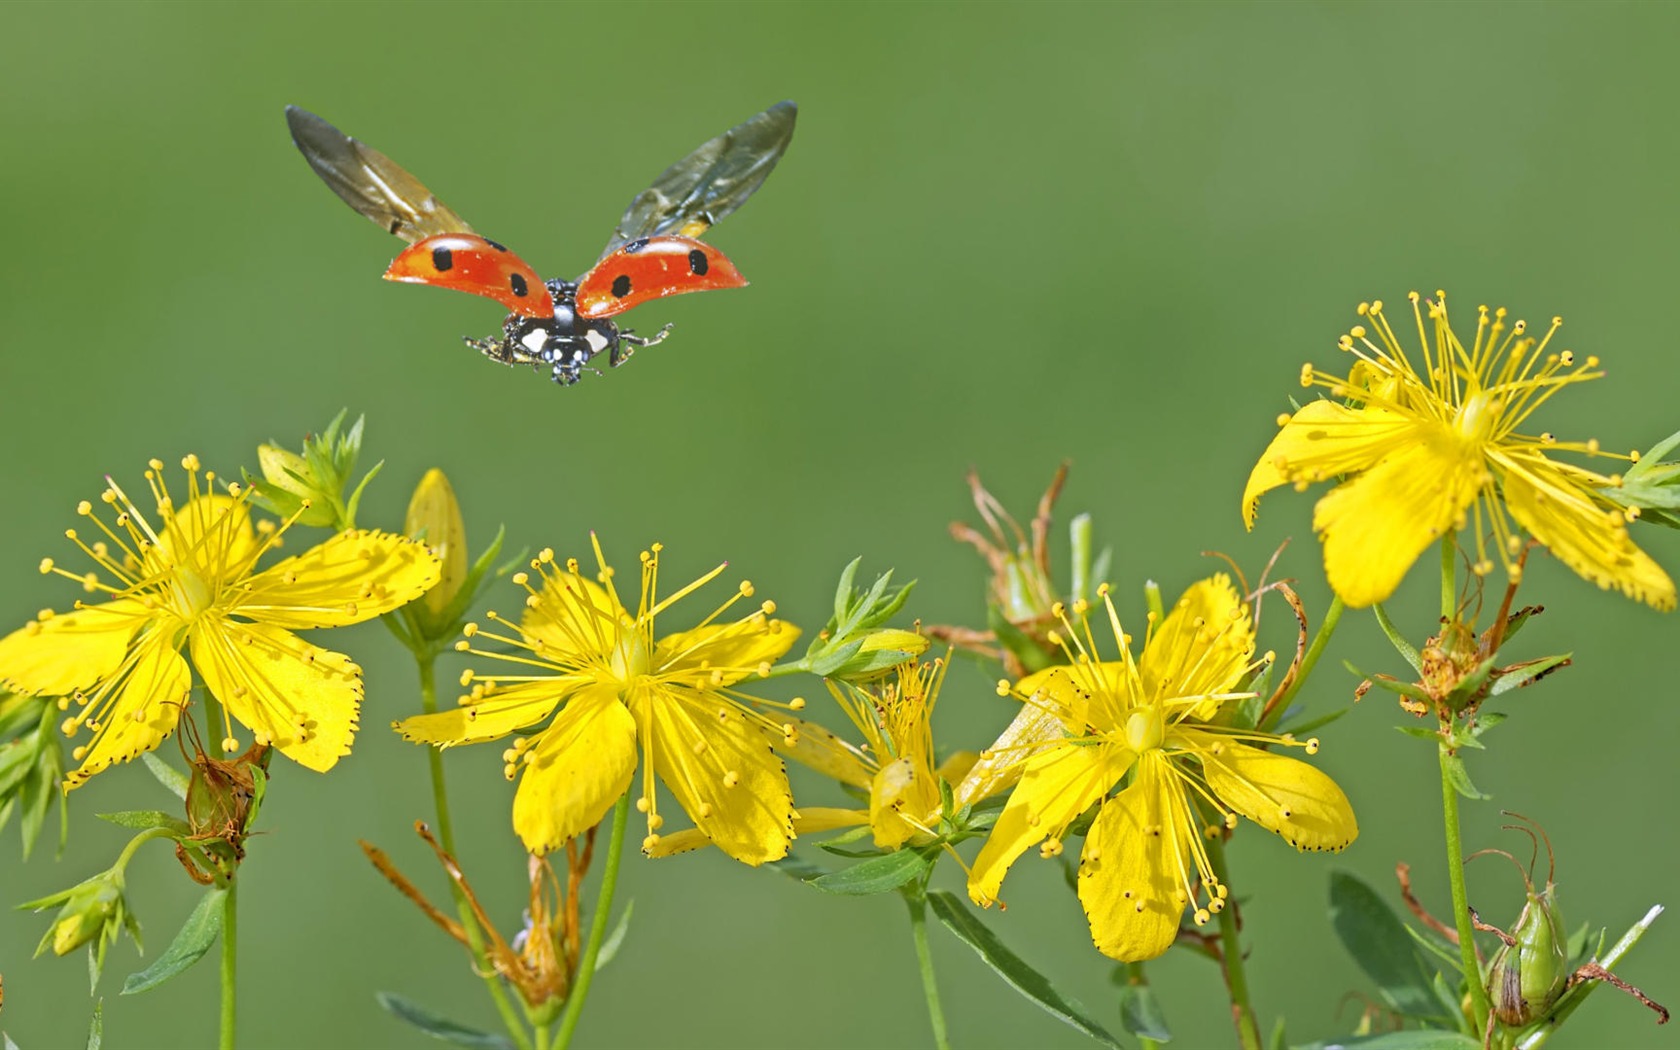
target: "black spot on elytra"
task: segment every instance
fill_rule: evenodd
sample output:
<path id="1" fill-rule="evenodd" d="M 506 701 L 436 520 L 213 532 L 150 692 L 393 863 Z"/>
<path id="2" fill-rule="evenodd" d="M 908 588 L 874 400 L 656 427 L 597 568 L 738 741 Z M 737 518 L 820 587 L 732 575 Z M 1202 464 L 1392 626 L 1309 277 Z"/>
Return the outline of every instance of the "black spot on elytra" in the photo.
<path id="1" fill-rule="evenodd" d="M 485 243 L 497 252 L 505 253 L 509 250 L 499 243 L 486 238 Z"/>
<path id="2" fill-rule="evenodd" d="M 640 252 L 648 245 L 648 238 L 641 238 L 630 242 L 624 246 L 623 251 L 628 254 L 634 254 Z"/>
<path id="3" fill-rule="evenodd" d="M 688 261 L 691 272 L 697 276 L 705 276 L 709 268 L 709 262 L 704 252 L 699 249 L 692 249 L 688 254 Z"/>
<path id="4" fill-rule="evenodd" d="M 631 289 L 631 282 L 629 276 L 625 274 L 620 274 L 614 280 L 611 286 L 611 294 L 616 298 L 623 298 L 629 294 Z"/>
<path id="5" fill-rule="evenodd" d="M 523 298 L 527 296 L 528 292 L 528 285 L 524 277 L 518 273 L 514 273 L 509 275 L 510 286 L 515 296 Z"/>
<path id="6" fill-rule="evenodd" d="M 440 247 L 432 249 L 432 259 L 434 267 L 439 273 L 449 271 L 453 265 L 452 250 Z"/>

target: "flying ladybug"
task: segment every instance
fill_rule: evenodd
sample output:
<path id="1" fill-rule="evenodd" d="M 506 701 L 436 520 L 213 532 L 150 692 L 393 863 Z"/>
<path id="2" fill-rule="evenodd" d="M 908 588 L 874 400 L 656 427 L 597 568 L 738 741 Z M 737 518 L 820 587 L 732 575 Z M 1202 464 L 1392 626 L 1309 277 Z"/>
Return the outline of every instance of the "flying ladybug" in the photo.
<path id="1" fill-rule="evenodd" d="M 722 251 L 697 239 L 712 225 L 740 207 L 767 178 L 791 142 L 797 111 L 794 102 L 782 101 L 708 141 L 669 167 L 648 187 L 633 198 L 596 263 L 575 281 L 540 278 L 534 269 L 504 246 L 479 234 L 402 167 L 308 111 L 289 105 L 285 112 L 294 142 L 317 175 L 353 209 L 410 244 L 387 268 L 385 279 L 451 288 L 494 299 L 509 309 L 500 337 L 465 339 L 466 344 L 502 364 L 548 366 L 555 383 L 573 385 L 596 356 L 606 352 L 610 366 L 617 366 L 637 348 L 658 344 L 671 331 L 669 323 L 649 338 L 618 327 L 613 317 L 645 302 L 684 293 L 745 286 L 747 282 Z"/>

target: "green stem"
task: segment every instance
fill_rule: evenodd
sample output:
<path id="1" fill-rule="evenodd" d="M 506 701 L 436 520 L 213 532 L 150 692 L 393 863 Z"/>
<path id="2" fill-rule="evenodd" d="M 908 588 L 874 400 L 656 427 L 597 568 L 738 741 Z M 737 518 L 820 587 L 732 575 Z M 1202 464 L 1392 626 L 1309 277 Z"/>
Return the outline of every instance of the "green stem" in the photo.
<path id="1" fill-rule="evenodd" d="M 1441 548 L 1441 616 L 1444 620 L 1451 622 L 1457 615 L 1455 573 L 1457 551 L 1455 534 L 1449 531 L 1443 538 Z"/>
<path id="2" fill-rule="evenodd" d="M 926 899 L 919 887 L 915 892 L 904 894 L 910 914 L 911 929 L 916 950 L 923 989 L 937 1050 L 949 1050 L 950 1045 L 945 1020 L 940 1001 L 935 971 L 926 932 Z"/>
<path id="3" fill-rule="evenodd" d="M 1124 964 L 1128 986 L 1136 988 L 1146 988 L 1148 984 L 1144 963 L 1135 961 Z M 1140 1050 L 1158 1050 L 1163 1045 L 1150 1037 L 1138 1034 Z"/>
<path id="4" fill-rule="evenodd" d="M 1443 743 L 1439 750 L 1449 880 L 1462 965 L 1471 997 L 1475 1032 L 1485 1032 L 1490 1006 L 1476 953 L 1466 891 L 1458 806 L 1458 795 L 1450 774 L 1451 751 Z"/>
<path id="5" fill-rule="evenodd" d="M 1288 710 L 1290 703 L 1309 677 L 1337 627 L 1345 607 L 1340 596 L 1335 596 L 1327 609 L 1319 629 L 1304 655 L 1296 676 L 1285 693 L 1272 704 L 1264 721 L 1258 728 L 1265 732 L 1271 730 Z"/>
<path id="6" fill-rule="evenodd" d="M 236 1026 L 237 878 L 228 879 L 223 905 L 222 929 L 220 935 L 222 948 L 220 962 L 221 1004 L 219 1032 L 219 1050 L 234 1050 Z"/>
<path id="7" fill-rule="evenodd" d="M 1218 913 L 1222 962 L 1231 1005 L 1232 1016 L 1241 1050 L 1261 1050 L 1262 1043 L 1255 1014 L 1250 1001 L 1239 935 L 1235 897 L 1227 897 L 1225 906 Z M 1208 842 L 1208 854 L 1216 878 L 1228 888 L 1229 880 L 1222 836 L 1216 835 Z"/>
<path id="8" fill-rule="evenodd" d="M 505 1027 L 519 1050 L 529 1050 L 530 1044 L 519 1016 L 501 979 L 490 964 L 483 934 L 475 914 L 459 885 L 451 880 L 451 890 L 477 971 L 481 974 Z M 447 854 L 456 857 L 441 751 L 436 747 L 427 747 L 427 752 L 439 841 Z M 415 650 L 418 665 L 422 708 L 425 714 L 436 713 L 435 656 L 429 651 Z"/>
<path id="9" fill-rule="evenodd" d="M 568 998 L 560 1029 L 552 1045 L 559 1050 L 564 1050 L 569 1046 L 593 979 L 597 959 L 608 929 L 630 805 L 629 791 L 615 805 L 606 862 L 598 892 L 588 940 L 583 954 L 579 961 L 574 988 Z"/>

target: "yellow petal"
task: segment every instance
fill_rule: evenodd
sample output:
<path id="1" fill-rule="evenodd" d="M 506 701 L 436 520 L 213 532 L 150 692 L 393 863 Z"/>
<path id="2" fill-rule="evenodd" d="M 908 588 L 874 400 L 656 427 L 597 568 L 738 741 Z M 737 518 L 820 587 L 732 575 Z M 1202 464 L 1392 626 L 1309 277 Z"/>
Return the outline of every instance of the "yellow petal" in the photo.
<path id="1" fill-rule="evenodd" d="M 114 672 L 122 663 L 131 638 L 151 616 L 138 601 L 122 599 L 31 622 L 0 640 L 0 684 L 10 691 L 35 695 L 61 696 L 91 687 Z"/>
<path id="2" fill-rule="evenodd" d="M 1129 768 L 1135 756 L 1130 751 L 1108 744 L 1085 746 L 1063 742 L 1032 758 L 971 868 L 967 889 L 972 900 L 986 907 L 994 902 L 1008 868 L 1028 847 L 1050 836 L 1062 834 L 1073 819 L 1104 795 Z"/>
<path id="3" fill-rule="evenodd" d="M 580 666 L 616 649 L 630 619 L 603 587 L 565 571 L 553 576 L 539 594 L 536 603 L 527 605 L 521 624 L 524 633 L 542 643 L 540 653 L 544 658 L 563 665 Z"/>
<path id="4" fill-rule="evenodd" d="M 680 687 L 638 688 L 628 704 L 646 740 L 655 771 L 697 827 L 728 855 L 754 866 L 786 855 L 793 836 L 792 798 L 784 767 L 775 754 L 768 733 L 734 705 L 718 697 Z"/>
<path id="5" fill-rule="evenodd" d="M 1298 410 L 1273 439 L 1251 473 L 1241 501 L 1245 524 L 1252 528 L 1259 497 L 1267 491 L 1287 482 L 1307 484 L 1365 470 L 1409 441 L 1409 430 L 1414 424 L 1401 415 L 1384 409 L 1352 408 L 1327 400 L 1314 400 Z"/>
<path id="6" fill-rule="evenodd" d="M 103 769 L 153 749 L 174 730 L 181 713 L 190 698 L 191 676 L 187 663 L 174 648 L 170 636 L 162 632 L 154 632 L 138 641 L 128 665 L 120 669 L 121 679 L 107 713 L 79 767 L 66 777 L 66 789 L 76 788 Z"/>
<path id="7" fill-rule="evenodd" d="M 1420 553 L 1450 529 L 1458 528 L 1466 509 L 1489 478 L 1479 446 L 1459 440 L 1447 426 L 1430 424 L 1411 427 L 1409 443 L 1386 456 L 1383 461 L 1333 490 L 1316 504 L 1313 524 L 1323 543 L 1326 574 L 1332 587 L 1350 607 L 1364 607 L 1389 598 Z"/>
<path id="8" fill-rule="evenodd" d="M 795 834 L 801 835 L 866 824 L 870 815 L 864 810 L 820 807 L 801 807 L 794 819 Z M 668 833 L 661 833 L 652 844 L 644 847 L 644 853 L 651 858 L 667 857 L 712 845 L 712 841 L 698 828 L 687 828 Z"/>
<path id="9" fill-rule="evenodd" d="M 513 825 L 530 853 L 547 853 L 599 823 L 613 803 L 630 788 L 638 758 L 635 723 L 611 686 L 594 686 L 573 694 L 548 728 L 542 732 L 528 753 L 513 807 Z"/>
<path id="10" fill-rule="evenodd" d="M 754 616 L 730 624 L 706 626 L 667 635 L 657 643 L 653 660 L 663 675 L 672 675 L 691 668 L 697 675 L 692 684 L 700 688 L 708 684 L 729 686 L 755 673 L 760 664 L 772 664 L 788 651 L 801 634 L 798 628 L 786 622 Z M 714 670 L 723 672 L 719 677 L 712 677 Z"/>
<path id="11" fill-rule="evenodd" d="M 350 751 L 363 691 L 360 668 L 344 655 L 313 646 L 285 630 L 263 624 L 232 624 L 205 618 L 191 632 L 191 657 L 206 685 L 235 719 L 252 730 L 258 741 L 271 744 L 289 758 L 310 769 L 324 772 Z"/>
<path id="12" fill-rule="evenodd" d="M 1285 755 L 1264 751 L 1199 731 L 1181 730 L 1183 746 L 1200 754 L 1206 784 L 1221 801 L 1240 814 L 1283 837 L 1298 849 L 1340 851 L 1357 837 L 1357 823 L 1349 801 L 1335 781 L 1316 767 Z"/>
<path id="13" fill-rule="evenodd" d="M 259 549 L 246 500 L 217 494 L 192 499 L 177 512 L 163 517 L 157 545 L 148 552 L 146 560 L 150 569 L 158 564 L 199 567 L 205 577 L 225 578 L 231 574 L 244 575 Z"/>
<path id="14" fill-rule="evenodd" d="M 440 560 L 422 545 L 402 536 L 356 529 L 342 533 L 309 550 L 275 564 L 248 581 L 231 612 L 260 622 L 296 630 L 358 623 L 389 612 L 419 597 L 439 581 Z"/>
<path id="15" fill-rule="evenodd" d="M 861 788 L 869 787 L 876 767 L 874 761 L 866 759 L 858 749 L 821 725 L 803 719 L 787 718 L 795 729 L 794 742 L 790 747 L 785 740 L 777 744 L 778 750 L 791 759 L 841 783 Z"/>
<path id="16" fill-rule="evenodd" d="M 567 678 L 557 678 L 500 688 L 483 699 L 447 710 L 413 716 L 393 723 L 393 727 L 405 740 L 445 747 L 499 738 L 543 720 L 579 684 Z"/>
<path id="17" fill-rule="evenodd" d="M 1602 587 L 1610 587 L 1665 612 L 1676 608 L 1676 586 L 1663 569 L 1631 540 L 1622 514 L 1599 504 L 1555 464 L 1537 453 L 1493 457 L 1503 469 L 1501 480 L 1506 504 L 1513 518 L 1574 572 Z"/>
<path id="18" fill-rule="evenodd" d="M 1142 763 L 1135 782 L 1105 804 L 1091 828 L 1082 851 L 1078 877 L 1078 891 L 1097 949 L 1120 961 L 1141 961 L 1159 956 L 1175 941 L 1186 903 L 1182 874 L 1189 862 L 1191 846 L 1183 820 L 1176 819 L 1168 784 L 1155 770 L 1155 762 Z"/>
<path id="19" fill-rule="evenodd" d="M 1255 642 L 1248 609 L 1227 575 L 1219 574 L 1191 585 L 1154 632 L 1138 664 L 1145 694 L 1152 696 L 1187 697 L 1231 691 L 1246 670 Z M 1219 701 L 1209 700 L 1195 709 L 1195 717 L 1207 719 L 1218 709 Z"/>
<path id="20" fill-rule="evenodd" d="M 1064 726 L 1053 709 L 1039 704 L 1027 703 L 1022 705 L 1009 725 L 969 768 L 953 789 L 953 802 L 959 809 L 1007 791 L 1019 781 L 1028 759 L 1043 747 L 1064 738 Z"/>
<path id="21" fill-rule="evenodd" d="M 918 770 L 911 758 L 905 757 L 888 762 L 881 767 L 871 782 L 870 819 L 876 846 L 887 849 L 895 849 L 917 835 L 927 834 L 930 815 L 937 819 L 940 803 L 938 787 L 928 770 Z"/>

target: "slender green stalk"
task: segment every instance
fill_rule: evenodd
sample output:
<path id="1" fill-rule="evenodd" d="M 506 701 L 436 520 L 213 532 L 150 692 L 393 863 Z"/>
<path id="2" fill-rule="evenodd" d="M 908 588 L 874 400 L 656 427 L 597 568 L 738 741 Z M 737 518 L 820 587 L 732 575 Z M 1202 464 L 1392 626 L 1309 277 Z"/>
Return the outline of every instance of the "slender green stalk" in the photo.
<path id="1" fill-rule="evenodd" d="M 941 1006 L 934 967 L 926 932 L 926 899 L 922 889 L 918 886 L 915 891 L 904 894 L 910 914 L 911 929 L 916 950 L 923 989 L 937 1050 L 949 1050 L 950 1045 L 945 1020 Z"/>
<path id="2" fill-rule="evenodd" d="M 1134 961 L 1125 964 L 1128 985 L 1134 987 L 1146 987 L 1148 983 L 1144 962 Z M 1140 1050 L 1159 1050 L 1161 1043 L 1147 1036 L 1138 1034 Z"/>
<path id="3" fill-rule="evenodd" d="M 1270 705 L 1264 722 L 1258 728 L 1269 731 L 1289 708 L 1290 703 L 1309 677 L 1337 627 L 1345 607 L 1340 595 L 1334 597 L 1326 611 L 1320 627 L 1303 657 L 1298 673 L 1286 692 Z"/>
<path id="4" fill-rule="evenodd" d="M 475 914 L 460 887 L 451 879 L 450 887 L 473 958 L 506 1028 L 519 1050 L 528 1050 L 530 1044 L 519 1015 L 500 978 L 489 963 L 484 937 Z M 441 752 L 438 748 L 428 746 L 427 751 L 439 842 L 450 857 L 456 855 Z M 435 654 L 427 650 L 415 650 L 419 673 L 422 710 L 429 715 L 437 710 L 435 675 Z"/>
<path id="5" fill-rule="evenodd" d="M 552 1045 L 557 1050 L 565 1050 L 570 1044 L 591 985 L 601 947 L 608 929 L 630 805 L 629 791 L 615 805 L 606 863 L 597 897 L 588 940 L 579 962 L 574 988 L 568 998 L 560 1029 Z"/>
<path id="6" fill-rule="evenodd" d="M 1455 921 L 1462 963 L 1471 998 L 1476 1033 L 1485 1031 L 1490 1010 L 1490 1005 L 1477 958 L 1467 900 L 1458 808 L 1458 794 L 1450 776 L 1449 765 L 1452 755 L 1444 743 L 1439 750 L 1448 869 Z"/>
<path id="7" fill-rule="evenodd" d="M 1218 913 L 1221 945 L 1221 957 L 1231 1005 L 1232 1016 L 1242 1050 L 1261 1050 L 1262 1043 L 1255 1014 L 1250 1001 L 1238 928 L 1235 900 L 1233 896 Z M 1215 875 L 1221 883 L 1228 885 L 1229 881 L 1223 839 L 1216 835 L 1208 843 L 1208 853 Z"/>
<path id="8" fill-rule="evenodd" d="M 233 1050 L 236 1045 L 237 907 L 237 893 L 238 881 L 237 877 L 228 880 L 223 906 L 220 967 L 221 1001 L 219 1032 L 219 1050 Z"/>
<path id="9" fill-rule="evenodd" d="M 1448 532 L 1443 538 L 1441 548 L 1441 617 L 1446 620 L 1451 620 L 1457 615 L 1455 574 L 1457 547 L 1454 533 Z"/>

